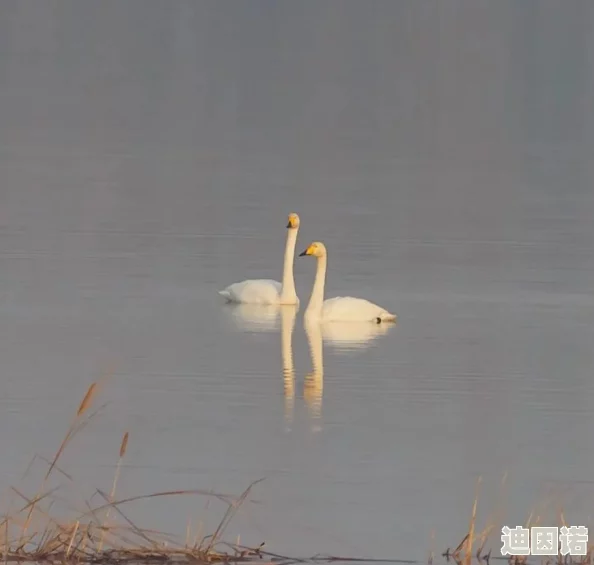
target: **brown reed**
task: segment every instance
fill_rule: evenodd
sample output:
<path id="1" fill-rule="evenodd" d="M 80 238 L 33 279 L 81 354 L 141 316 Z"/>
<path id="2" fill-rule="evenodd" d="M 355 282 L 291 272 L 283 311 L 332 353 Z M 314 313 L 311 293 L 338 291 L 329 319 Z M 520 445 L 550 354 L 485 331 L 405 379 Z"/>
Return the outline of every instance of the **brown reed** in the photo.
<path id="1" fill-rule="evenodd" d="M 16 487 L 10 488 L 22 505 L 16 511 L 7 513 L 0 521 L 0 551 L 5 563 L 18 562 L 77 565 L 82 563 L 132 565 L 140 562 L 173 564 L 186 563 L 196 565 L 221 562 L 230 563 L 257 561 L 263 565 L 301 563 L 308 560 L 290 558 L 265 551 L 264 544 L 251 548 L 223 541 L 222 536 L 231 521 L 248 498 L 253 487 L 264 479 L 255 480 L 238 496 L 197 489 L 191 490 L 172 490 L 116 499 L 116 491 L 122 463 L 129 447 L 129 433 L 125 432 L 121 438 L 118 458 L 110 492 L 106 493 L 98 488 L 94 490 L 103 502 L 93 506 L 89 500 L 83 501 L 87 509 L 68 521 L 53 513 L 58 487 L 48 488 L 46 483 L 53 473 L 58 473 L 73 483 L 75 479 L 59 466 L 59 460 L 75 436 L 98 414 L 102 407 L 91 410 L 98 394 L 100 381 L 96 381 L 89 386 L 61 443 L 51 460 L 35 455 L 31 464 L 37 459 L 44 461 L 48 467 L 40 487 L 35 495 L 29 496 Z M 197 534 L 192 544 L 188 530 L 184 543 L 167 534 L 141 527 L 131 520 L 122 507 L 132 502 L 174 496 L 201 496 L 224 503 L 227 508 L 213 534 L 201 536 Z M 310 559 L 316 562 L 345 561 L 374 561 L 367 559 L 352 559 L 330 556 L 316 556 Z M 11 538 L 11 529 L 19 532 Z"/>

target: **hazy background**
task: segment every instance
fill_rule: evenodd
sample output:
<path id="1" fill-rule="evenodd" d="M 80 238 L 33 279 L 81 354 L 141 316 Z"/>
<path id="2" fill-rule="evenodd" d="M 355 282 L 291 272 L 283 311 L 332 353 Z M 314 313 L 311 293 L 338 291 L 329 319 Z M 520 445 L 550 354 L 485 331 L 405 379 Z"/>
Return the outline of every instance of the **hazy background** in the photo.
<path id="1" fill-rule="evenodd" d="M 6 0 L 0 4 L 0 359 L 0 487 L 9 495 L 35 452 L 51 458 L 91 380 L 113 370 L 98 402 L 109 401 L 105 411 L 72 445 L 61 462 L 89 497 L 94 486 L 109 490 L 122 433 L 131 432 L 119 489 L 121 497 L 174 488 L 210 488 L 233 494 L 265 476 L 228 534 L 278 552 L 425 559 L 430 548 L 455 547 L 466 533 L 477 476 L 483 476 L 479 527 L 501 499 L 499 481 L 508 470 L 506 524 L 516 526 L 552 491 L 571 524 L 590 522 L 594 386 L 594 165 L 594 5 L 588 1 L 276 1 Z M 346 293 L 371 299 L 399 315 L 399 325 L 364 348 L 350 352 L 325 343 L 322 378 L 308 378 L 312 362 L 301 318 L 316 268 L 312 258 L 295 258 L 296 285 L 303 304 L 292 337 L 295 380 L 283 380 L 280 326 L 241 325 L 240 313 L 223 306 L 215 290 L 248 277 L 280 278 L 287 213 L 301 214 L 298 253 L 312 240 L 324 240 L 329 250 L 327 297 Z M 196 499 L 176 499 L 125 508 L 141 524 L 185 535 L 188 517 L 211 533 L 224 508 Z M 491 547 L 500 550 L 498 530 Z"/>

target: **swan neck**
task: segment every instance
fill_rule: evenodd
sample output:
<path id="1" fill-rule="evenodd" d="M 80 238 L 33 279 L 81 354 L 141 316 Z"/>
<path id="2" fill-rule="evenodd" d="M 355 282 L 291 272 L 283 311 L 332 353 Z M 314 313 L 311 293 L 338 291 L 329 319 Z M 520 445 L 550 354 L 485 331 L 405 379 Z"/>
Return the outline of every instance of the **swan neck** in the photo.
<path id="1" fill-rule="evenodd" d="M 288 229 L 287 232 L 283 271 L 282 282 L 281 299 L 286 300 L 296 300 L 296 294 L 293 271 L 294 257 L 298 229 Z"/>
<path id="2" fill-rule="evenodd" d="M 317 268 L 313 287 L 308 306 L 305 313 L 309 318 L 313 317 L 317 318 L 321 317 L 324 295 L 325 280 L 327 264 L 327 255 L 322 256 L 317 258 Z"/>

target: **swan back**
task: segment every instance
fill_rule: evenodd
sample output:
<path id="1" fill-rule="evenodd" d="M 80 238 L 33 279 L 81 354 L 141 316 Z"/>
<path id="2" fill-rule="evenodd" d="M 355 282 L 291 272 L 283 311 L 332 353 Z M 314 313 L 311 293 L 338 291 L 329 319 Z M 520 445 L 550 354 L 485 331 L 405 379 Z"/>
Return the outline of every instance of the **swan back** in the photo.
<path id="1" fill-rule="evenodd" d="M 392 314 L 383 308 L 365 299 L 350 297 L 336 297 L 324 301 L 322 308 L 322 319 L 325 321 L 368 321 L 377 323 L 396 320 L 396 316 Z"/>
<path id="2" fill-rule="evenodd" d="M 282 286 L 280 282 L 269 279 L 251 279 L 232 284 L 218 293 L 229 302 L 259 305 L 278 304 Z"/>

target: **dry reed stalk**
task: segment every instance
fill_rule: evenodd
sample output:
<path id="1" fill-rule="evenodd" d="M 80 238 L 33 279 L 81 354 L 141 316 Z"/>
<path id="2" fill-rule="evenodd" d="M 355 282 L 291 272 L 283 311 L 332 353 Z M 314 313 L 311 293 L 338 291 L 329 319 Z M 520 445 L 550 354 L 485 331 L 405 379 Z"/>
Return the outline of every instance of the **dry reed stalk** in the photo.
<path id="1" fill-rule="evenodd" d="M 477 481 L 476 490 L 471 519 L 469 529 L 468 537 L 466 545 L 465 560 L 465 565 L 471 565 L 472 555 L 472 550 L 474 534 L 476 519 L 476 513 L 478 498 L 479 487 L 482 480 L 480 475 Z"/>
<path id="2" fill-rule="evenodd" d="M 129 432 L 125 432 L 122 438 L 120 446 L 119 455 L 111 491 L 109 497 L 109 502 L 113 504 L 118 478 L 119 478 L 121 463 L 126 453 L 129 436 Z M 111 508 L 107 508 L 105 518 L 102 525 L 102 532 L 98 547 L 98 551 L 101 552 L 103 545 L 105 533 L 105 528 L 108 521 Z"/>
<path id="3" fill-rule="evenodd" d="M 190 540 L 191 524 L 192 523 L 191 516 L 189 516 L 186 528 L 186 530 L 185 547 L 188 548 L 190 544 L 189 545 Z"/>
<path id="4" fill-rule="evenodd" d="M 500 488 L 500 495 L 497 499 L 494 511 L 488 516 L 486 525 L 482 532 L 475 537 L 479 541 L 477 551 L 475 555 L 477 560 L 481 561 L 484 548 L 492 531 L 494 530 L 501 521 L 504 514 L 503 494 L 505 491 L 505 487 L 508 475 L 508 471 L 505 471 L 502 477 Z"/>
<path id="5" fill-rule="evenodd" d="M 46 474 L 45 479 L 48 479 L 57 461 L 60 457 L 71 439 L 76 432 L 77 424 L 85 413 L 90 407 L 95 396 L 98 391 L 98 385 L 96 380 L 89 387 L 79 406 L 76 415 L 73 420 L 62 443 L 57 451 L 51 464 Z"/>
<path id="6" fill-rule="evenodd" d="M 9 521 L 8 516 L 5 520 L 5 546 L 4 557 L 5 565 L 8 561 L 8 557 L 10 549 L 9 532 Z"/>
<path id="7" fill-rule="evenodd" d="M 198 540 L 202 540 L 203 539 L 202 532 L 204 527 L 204 523 L 201 519 L 198 524 L 197 530 L 194 539 L 193 550 L 195 551 L 199 548 L 198 544 Z"/>
<path id="8" fill-rule="evenodd" d="M 209 553 L 213 548 L 224 531 L 232 518 L 236 513 L 247 497 L 254 485 L 262 481 L 263 479 L 251 483 L 238 499 L 238 501 L 230 505 L 211 538 L 210 542 L 206 549 L 206 553 Z"/>
<path id="9" fill-rule="evenodd" d="M 491 532 L 495 527 L 494 523 L 489 523 L 483 530 L 480 534 L 476 536 L 478 540 L 480 540 L 477 550 L 476 555 L 477 559 L 481 561 L 481 555 L 489 536 Z"/>
<path id="10" fill-rule="evenodd" d="M 125 521 L 132 527 L 136 534 L 147 542 L 154 548 L 158 545 L 149 537 L 125 515 L 117 505 L 117 504 L 112 502 L 107 506 L 112 506 Z M 108 500 L 108 496 L 98 489 L 97 488 L 97 492 L 107 500 Z"/>
<path id="11" fill-rule="evenodd" d="M 202 549 L 202 544 L 206 538 L 202 534 L 204 527 L 204 521 L 200 519 L 198 526 L 195 537 L 195 542 L 193 548 L 194 551 L 198 551 Z M 209 509 L 211 501 L 210 497 L 205 498 L 204 511 L 205 513 Z"/>
<path id="12" fill-rule="evenodd" d="M 428 565 L 432 565 L 434 557 L 433 544 L 434 546 L 435 531 L 433 528 L 430 533 L 430 547 L 428 561 Z"/>
<path id="13" fill-rule="evenodd" d="M 98 381 L 94 381 L 89 387 L 79 406 L 76 415 L 73 420 L 43 480 L 39 492 L 43 491 L 47 480 L 61 455 L 70 441 L 79 430 L 79 424 L 82 417 L 89 408 L 98 390 Z M 30 523 L 30 521 L 36 502 L 34 502 L 30 508 L 28 515 L 22 530 L 22 535 L 25 535 Z"/>
<path id="14" fill-rule="evenodd" d="M 68 558 L 69 554 L 79 526 L 80 522 L 77 520 L 74 528 L 73 529 L 71 537 L 68 546 L 66 550 L 66 558 Z"/>

